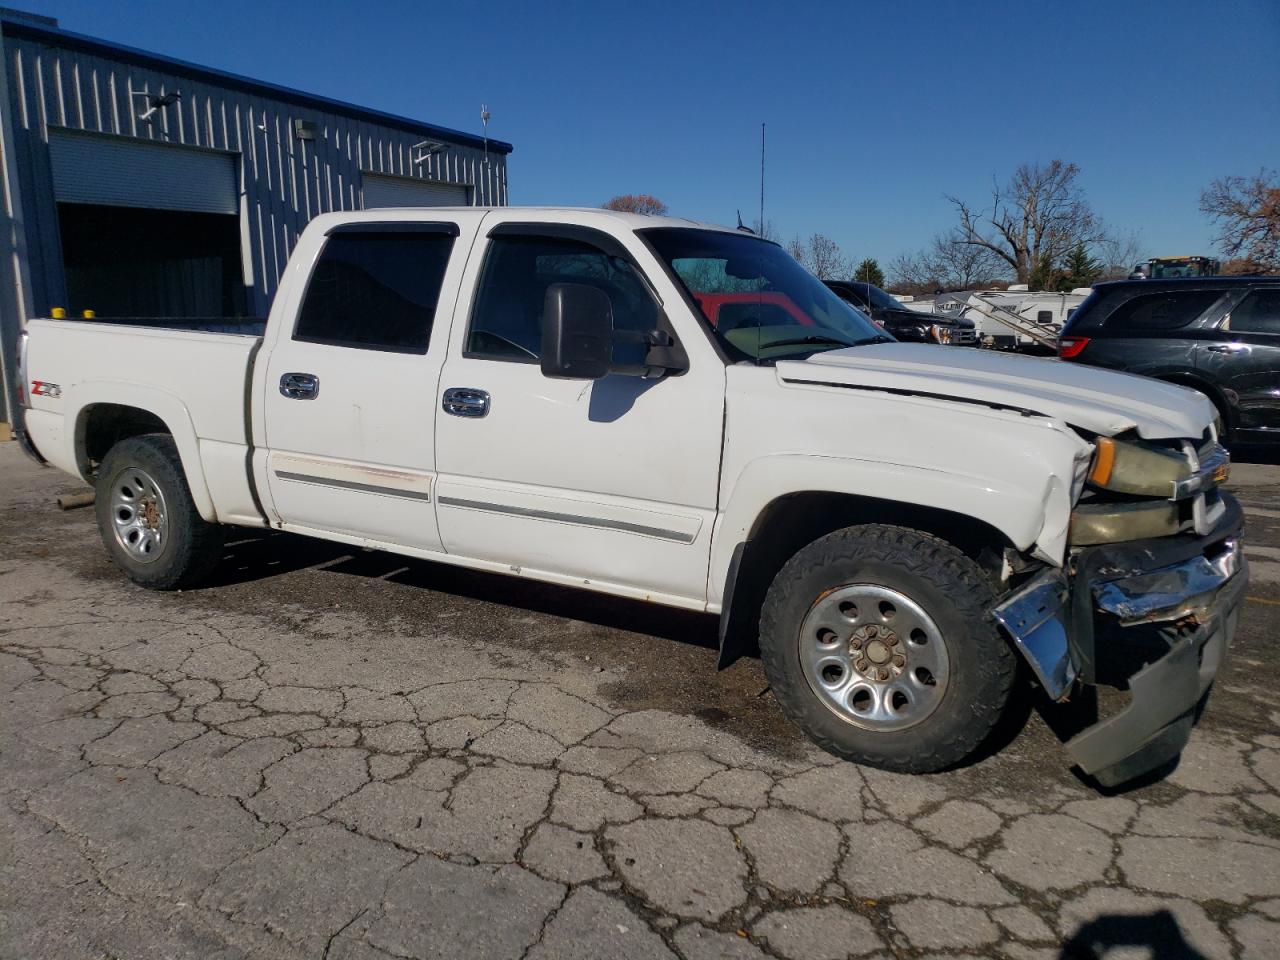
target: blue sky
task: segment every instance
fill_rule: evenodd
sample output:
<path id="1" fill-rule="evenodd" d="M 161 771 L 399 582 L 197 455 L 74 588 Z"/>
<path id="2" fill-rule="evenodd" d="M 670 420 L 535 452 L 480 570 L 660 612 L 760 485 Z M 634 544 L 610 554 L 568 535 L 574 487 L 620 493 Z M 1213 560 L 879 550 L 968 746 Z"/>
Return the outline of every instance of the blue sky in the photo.
<path id="1" fill-rule="evenodd" d="M 616 193 L 645 192 L 659 196 L 679 215 L 721 222 L 755 219 L 758 204 L 760 122 L 768 123 L 766 215 L 785 237 L 818 231 L 835 238 L 850 255 L 888 261 L 953 223 L 947 193 L 979 201 L 1020 162 L 1061 158 L 1079 163 L 1087 196 L 1109 224 L 1139 233 L 1148 255 L 1208 252 L 1213 231 L 1197 209 L 1199 191 L 1217 176 L 1280 166 L 1280 0 L 1041 2 L 674 3 L 332 2 L 9 0 L 10 5 L 57 17 L 64 28 L 451 127 L 479 132 L 479 103 L 490 105 L 490 135 L 514 143 L 509 172 L 512 203 L 597 205 Z"/>

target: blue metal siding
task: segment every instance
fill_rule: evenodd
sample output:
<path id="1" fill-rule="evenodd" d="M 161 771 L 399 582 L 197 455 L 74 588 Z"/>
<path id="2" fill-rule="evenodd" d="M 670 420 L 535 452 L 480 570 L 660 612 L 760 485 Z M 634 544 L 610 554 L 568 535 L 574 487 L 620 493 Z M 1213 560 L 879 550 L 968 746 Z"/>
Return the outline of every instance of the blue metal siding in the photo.
<path id="1" fill-rule="evenodd" d="M 509 145 L 494 141 L 487 155 L 471 134 L 449 140 L 450 131 L 371 112 L 364 118 L 347 105 L 53 31 L 41 31 L 6 23 L 3 45 L 13 143 L 5 146 L 12 150 L 21 201 L 32 288 L 28 308 L 42 314 L 65 301 L 48 143 L 49 126 L 228 151 L 237 155 L 241 196 L 242 239 L 246 244 L 251 313 L 265 315 L 292 247 L 305 224 L 318 213 L 360 209 L 362 170 L 469 186 L 476 205 L 502 205 L 507 202 L 506 157 Z M 163 94 L 180 90 L 182 99 L 156 113 L 153 124 L 138 120 L 146 102 L 133 92 Z M 411 161 L 412 145 L 428 137 L 446 143 L 447 149 L 416 168 Z M 295 119 L 314 123 L 316 140 L 300 140 L 294 134 Z"/>

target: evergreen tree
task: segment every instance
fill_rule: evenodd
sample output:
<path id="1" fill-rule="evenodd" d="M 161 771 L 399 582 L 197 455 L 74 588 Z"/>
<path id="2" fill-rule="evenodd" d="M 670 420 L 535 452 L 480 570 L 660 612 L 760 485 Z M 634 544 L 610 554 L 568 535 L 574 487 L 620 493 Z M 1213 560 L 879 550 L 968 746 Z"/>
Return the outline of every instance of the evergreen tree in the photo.
<path id="1" fill-rule="evenodd" d="M 885 286 L 885 275 L 874 258 L 866 258 L 859 265 L 855 273 L 855 280 L 879 287 Z"/>
<path id="2" fill-rule="evenodd" d="M 1090 256 L 1084 243 L 1080 242 L 1070 250 L 1064 261 L 1059 285 L 1061 289 L 1068 290 L 1078 287 L 1088 287 L 1103 274 L 1103 266 L 1099 261 Z"/>

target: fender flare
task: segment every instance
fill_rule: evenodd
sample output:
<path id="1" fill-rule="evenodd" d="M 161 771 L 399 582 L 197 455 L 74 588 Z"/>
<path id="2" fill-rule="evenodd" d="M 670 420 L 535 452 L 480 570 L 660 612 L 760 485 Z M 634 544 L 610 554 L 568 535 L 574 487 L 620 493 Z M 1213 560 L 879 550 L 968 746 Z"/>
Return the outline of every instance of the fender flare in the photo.
<path id="1" fill-rule="evenodd" d="M 1032 547 L 1044 525 L 1045 505 L 1039 488 L 1032 494 L 1026 486 L 998 477 L 959 474 L 905 465 L 800 454 L 784 454 L 759 458 L 750 462 L 741 473 L 719 518 L 712 552 L 710 576 L 713 603 L 721 597 L 735 547 L 749 539 L 769 506 L 782 497 L 802 493 L 830 493 L 877 499 L 947 511 L 980 520 L 998 531 L 1020 550 Z"/>
<path id="2" fill-rule="evenodd" d="M 66 423 L 75 425 L 64 438 L 68 463 L 75 464 L 82 478 L 89 482 L 86 467 L 84 432 L 88 412 L 94 405 L 109 404 L 134 408 L 154 415 L 164 423 L 174 440 L 193 501 L 201 517 L 208 522 L 218 522 L 216 512 L 204 473 L 199 451 L 198 440 L 189 410 L 179 397 L 159 388 L 126 381 L 93 380 L 75 384 L 63 393 L 66 404 Z"/>
<path id="3" fill-rule="evenodd" d="M 961 475 L 918 467 L 817 456 L 790 454 L 765 457 L 751 462 L 741 474 L 718 521 L 713 543 L 708 588 L 710 609 L 719 612 L 719 669 L 724 669 L 738 657 L 746 645 L 746 607 L 752 600 L 745 595 L 735 603 L 735 591 L 751 541 L 769 510 L 784 497 L 808 493 L 845 495 L 943 511 L 983 522 L 1020 550 L 1031 548 L 1045 531 L 1047 516 L 1069 510 L 1067 487 L 1054 479 L 1035 490 L 1010 479 Z M 1047 500 L 1062 498 L 1057 511 L 1048 508 Z M 768 584 L 753 584 L 762 590 Z"/>

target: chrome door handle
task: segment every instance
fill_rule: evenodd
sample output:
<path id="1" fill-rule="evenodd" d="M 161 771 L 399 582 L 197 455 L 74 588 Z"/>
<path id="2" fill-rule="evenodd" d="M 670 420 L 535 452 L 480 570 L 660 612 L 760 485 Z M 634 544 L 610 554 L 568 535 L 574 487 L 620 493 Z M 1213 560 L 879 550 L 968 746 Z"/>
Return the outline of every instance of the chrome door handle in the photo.
<path id="1" fill-rule="evenodd" d="M 478 418 L 486 416 L 490 407 L 490 394 L 486 391 L 473 388 L 449 388 L 444 391 L 442 401 L 442 408 L 445 412 L 455 416 L 471 418 Z"/>
<path id="2" fill-rule="evenodd" d="M 299 400 L 308 400 L 313 399 L 318 395 L 319 387 L 319 378 L 315 375 L 305 373 L 292 372 L 281 375 L 279 386 L 280 393 L 287 398 Z"/>
<path id="3" fill-rule="evenodd" d="M 1246 344 L 1235 343 L 1210 344 L 1206 349 L 1210 352 L 1229 354 L 1238 354 L 1250 352 L 1250 346 Z"/>

